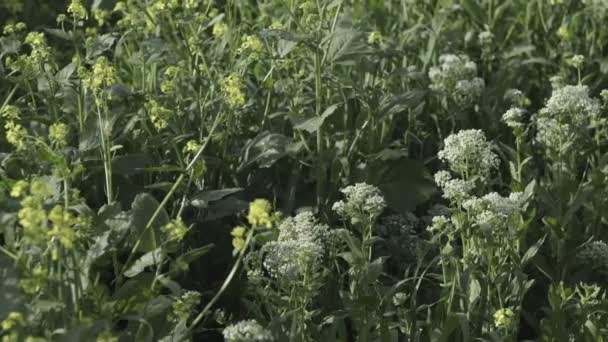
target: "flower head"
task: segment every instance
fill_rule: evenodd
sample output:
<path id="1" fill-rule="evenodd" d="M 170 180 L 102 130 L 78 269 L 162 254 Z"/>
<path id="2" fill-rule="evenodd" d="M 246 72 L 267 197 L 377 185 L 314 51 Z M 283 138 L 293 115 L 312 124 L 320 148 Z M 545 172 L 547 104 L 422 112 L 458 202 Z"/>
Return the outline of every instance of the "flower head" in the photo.
<path id="1" fill-rule="evenodd" d="M 274 222 L 274 219 L 272 215 L 272 205 L 268 200 L 264 199 L 257 199 L 250 203 L 247 219 L 250 225 L 254 226 L 271 228 Z"/>
<path id="2" fill-rule="evenodd" d="M 272 335 L 270 331 L 261 326 L 257 321 L 253 320 L 246 320 L 227 326 L 223 331 L 223 336 L 227 342 L 257 342 L 272 341 L 273 339 Z"/>
<path id="3" fill-rule="evenodd" d="M 473 176 L 479 177 L 483 179 L 487 178 L 492 170 L 497 168 L 499 163 L 498 156 L 492 151 L 492 147 L 481 130 L 469 129 L 471 130 L 463 130 L 455 134 L 448 136 L 444 141 L 444 148 L 438 152 L 438 157 L 442 160 L 446 161 L 450 169 L 463 177 L 469 178 Z"/>
<path id="4" fill-rule="evenodd" d="M 21 125 L 13 121 L 9 121 L 5 124 L 6 134 L 6 138 L 9 143 L 14 146 L 17 150 L 21 150 L 25 149 L 26 145 L 26 141 L 27 133 L 26 129 Z"/>
<path id="5" fill-rule="evenodd" d="M 515 321 L 515 314 L 511 308 L 501 308 L 494 313 L 494 319 L 496 328 L 510 329 L 514 327 Z"/>
<path id="6" fill-rule="evenodd" d="M 169 315 L 169 317 L 173 322 L 187 321 L 190 317 L 196 308 L 199 303 L 201 298 L 201 294 L 196 291 L 187 291 L 179 298 L 174 302 L 172 306 L 172 310 Z"/>
<path id="7" fill-rule="evenodd" d="M 188 229 L 179 216 L 178 218 L 171 221 L 162 227 L 161 231 L 162 230 L 170 241 L 180 241 L 184 238 L 188 231 Z"/>
<path id="8" fill-rule="evenodd" d="M 348 186 L 340 190 L 345 196 L 345 201 L 339 201 L 334 204 L 332 209 L 342 216 L 348 216 L 357 217 L 362 215 L 375 217 L 381 214 L 387 205 L 380 190 L 376 187 L 372 185 L 364 183 L 356 183 L 356 184 Z"/>
<path id="9" fill-rule="evenodd" d="M 49 128 L 49 140 L 54 144 L 61 147 L 67 145 L 68 127 L 66 124 L 60 123 L 53 123 Z"/>
<path id="10" fill-rule="evenodd" d="M 222 80 L 221 86 L 223 91 L 226 102 L 231 108 L 237 108 L 241 107 L 245 105 L 245 96 L 242 90 L 245 86 L 242 80 L 238 75 L 233 73 L 228 76 Z"/>
<path id="11" fill-rule="evenodd" d="M 67 10 L 67 12 L 73 14 L 74 18 L 81 20 L 86 19 L 87 19 L 88 15 L 87 11 L 81 0 L 72 0 Z"/>

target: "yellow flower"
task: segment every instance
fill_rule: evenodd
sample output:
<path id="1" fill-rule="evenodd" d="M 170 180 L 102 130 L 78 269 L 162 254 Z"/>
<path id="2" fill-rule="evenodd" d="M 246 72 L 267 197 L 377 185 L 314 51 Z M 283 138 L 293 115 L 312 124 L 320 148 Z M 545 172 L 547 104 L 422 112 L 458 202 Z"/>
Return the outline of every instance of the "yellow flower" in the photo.
<path id="1" fill-rule="evenodd" d="M 222 90 L 224 94 L 225 99 L 228 105 L 232 108 L 242 107 L 245 103 L 245 97 L 242 88 L 244 88 L 244 84 L 241 78 L 237 74 L 233 73 L 227 77 L 222 80 Z"/>
<path id="2" fill-rule="evenodd" d="M 111 13 L 111 12 L 107 10 L 98 9 L 93 11 L 93 15 L 99 27 L 104 26 L 106 22 L 110 19 Z"/>
<path id="3" fill-rule="evenodd" d="M 566 24 L 562 24 L 564 25 L 561 25 L 557 32 L 558 38 L 559 36 L 562 40 L 566 41 L 570 40 L 571 36 L 570 32 Z"/>
<path id="4" fill-rule="evenodd" d="M 0 324 L 2 328 L 2 330 L 8 331 L 14 328 L 15 327 L 24 325 L 25 321 L 23 316 L 21 313 L 17 312 L 10 312 L 5 320 L 3 320 Z"/>
<path id="5" fill-rule="evenodd" d="M 231 234 L 233 236 L 232 243 L 233 246 L 236 251 L 239 251 L 244 247 L 245 243 L 245 238 L 246 228 L 242 226 L 237 226 L 232 229 Z"/>
<path id="6" fill-rule="evenodd" d="M 16 198 L 21 197 L 26 194 L 26 193 L 29 188 L 29 184 L 27 181 L 23 180 L 19 180 L 12 186 L 10 194 L 11 197 Z"/>
<path id="7" fill-rule="evenodd" d="M 161 105 L 155 100 L 151 99 L 144 105 L 150 114 L 150 118 L 153 124 L 157 130 L 165 129 L 168 125 L 168 121 L 173 115 L 173 111 L 166 108 Z"/>
<path id="8" fill-rule="evenodd" d="M 21 113 L 18 107 L 11 105 L 6 105 L 2 110 L 0 114 L 3 118 L 10 120 L 16 120 L 20 118 Z"/>
<path id="9" fill-rule="evenodd" d="M 162 231 L 166 234 L 169 240 L 174 241 L 180 241 L 184 238 L 188 231 L 188 229 L 185 225 L 180 217 L 176 218 L 178 219 L 173 220 L 164 226 L 162 227 Z"/>
<path id="10" fill-rule="evenodd" d="M 513 326 L 515 319 L 515 315 L 512 309 L 508 308 L 504 308 L 497 310 L 494 315 L 495 325 L 498 328 L 502 328 L 509 329 Z"/>
<path id="11" fill-rule="evenodd" d="M 216 38 L 220 38 L 224 36 L 228 29 L 228 27 L 225 23 L 219 22 L 214 25 L 212 31 L 212 35 Z"/>
<path id="12" fill-rule="evenodd" d="M 243 238 L 239 237 L 234 237 L 232 240 L 232 244 L 234 248 L 236 251 L 240 251 L 244 246 L 245 245 L 245 241 Z"/>
<path id="13" fill-rule="evenodd" d="M 251 54 L 251 56 L 256 57 L 264 51 L 264 45 L 262 41 L 258 37 L 254 35 L 246 35 L 242 38 L 242 42 L 239 51 L 240 53 L 246 52 Z"/>
<path id="14" fill-rule="evenodd" d="M 103 56 L 98 57 L 92 69 L 91 73 L 81 71 L 84 75 L 83 84 L 89 89 L 95 93 L 103 88 L 111 85 L 116 82 L 116 73 L 114 68 L 109 62 L 107 58 Z"/>
<path id="15" fill-rule="evenodd" d="M 63 146 L 67 145 L 68 127 L 66 124 L 60 123 L 55 123 L 49 127 L 49 140 L 53 143 L 60 147 Z"/>
<path id="16" fill-rule="evenodd" d="M 250 203 L 249 209 L 249 213 L 247 217 L 248 222 L 253 226 L 264 226 L 268 228 L 271 228 L 273 224 L 273 218 L 271 214 L 272 209 L 272 205 L 268 200 L 264 199 L 257 199 Z"/>
<path id="17" fill-rule="evenodd" d="M 27 131 L 23 126 L 12 121 L 8 121 L 5 125 L 5 129 L 7 130 L 6 134 L 6 138 L 9 143 L 16 147 L 17 150 L 22 150 L 26 147 L 26 143 L 25 139 L 27 135 Z"/>
<path id="18" fill-rule="evenodd" d="M 48 184 L 44 179 L 40 178 L 36 178 L 31 182 L 30 187 L 30 193 L 34 196 L 41 199 L 45 199 L 51 196 L 52 194 L 51 190 L 48 185 Z"/>
<path id="19" fill-rule="evenodd" d="M 75 18 L 80 20 L 85 19 L 87 19 L 88 15 L 87 11 L 81 0 L 72 0 L 67 10 L 68 13 L 72 13 L 74 17 Z"/>
<path id="20" fill-rule="evenodd" d="M 274 30 L 286 30 L 287 28 L 288 27 L 284 24 L 278 21 L 273 21 L 269 27 L 269 29 Z"/>
<path id="21" fill-rule="evenodd" d="M 380 44 L 384 41 L 384 37 L 382 35 L 379 31 L 373 31 L 369 34 L 368 39 L 368 44 L 372 45 L 376 45 Z"/>
<path id="22" fill-rule="evenodd" d="M 242 238 L 245 236 L 246 228 L 242 226 L 237 226 L 232 229 L 231 234 L 233 237 L 237 237 Z"/>
<path id="23" fill-rule="evenodd" d="M 189 140 L 184 148 L 184 152 L 187 153 L 196 153 L 201 148 L 201 144 L 198 141 L 194 140 Z"/>

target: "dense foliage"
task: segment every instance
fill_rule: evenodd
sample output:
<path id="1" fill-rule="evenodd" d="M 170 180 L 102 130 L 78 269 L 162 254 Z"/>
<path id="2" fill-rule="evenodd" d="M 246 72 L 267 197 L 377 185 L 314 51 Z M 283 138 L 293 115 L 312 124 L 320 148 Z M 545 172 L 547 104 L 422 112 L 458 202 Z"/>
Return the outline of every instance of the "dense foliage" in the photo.
<path id="1" fill-rule="evenodd" d="M 2 0 L 0 8 L 0 341 L 378 341 L 608 341 L 608 141 L 608 2 L 601 0 L 224 0 Z"/>

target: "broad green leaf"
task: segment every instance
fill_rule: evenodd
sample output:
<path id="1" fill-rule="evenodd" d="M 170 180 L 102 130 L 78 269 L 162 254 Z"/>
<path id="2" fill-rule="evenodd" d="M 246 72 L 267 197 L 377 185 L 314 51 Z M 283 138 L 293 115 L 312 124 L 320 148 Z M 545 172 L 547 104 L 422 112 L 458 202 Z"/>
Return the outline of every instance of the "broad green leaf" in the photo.
<path id="1" fill-rule="evenodd" d="M 211 190 L 206 190 L 194 195 L 191 201 L 191 205 L 200 208 L 207 208 L 211 202 L 215 202 L 224 198 L 243 191 L 243 188 L 225 188 L 227 189 Z"/>
<path id="2" fill-rule="evenodd" d="M 112 158 L 112 172 L 116 174 L 127 176 L 143 172 L 146 167 L 151 163 L 150 157 L 144 153 L 135 153 L 131 154 L 123 155 Z"/>
<path id="3" fill-rule="evenodd" d="M 142 240 L 139 248 L 139 252 L 149 252 L 157 248 L 160 243 L 160 228 L 169 222 L 169 217 L 165 210 L 161 209 L 158 215 L 150 227 L 146 230 L 146 226 L 152 217 L 159 205 L 158 201 L 151 195 L 147 193 L 143 193 L 138 195 L 137 195 L 132 204 L 131 217 L 131 225 L 132 229 L 130 240 L 132 244 L 135 244 L 137 239 L 141 236 Z"/>
<path id="4" fill-rule="evenodd" d="M 320 116 L 313 117 L 305 120 L 293 126 L 295 129 L 304 130 L 310 133 L 314 133 L 322 126 L 325 119 L 332 115 L 338 109 L 339 105 L 337 104 L 333 104 L 326 109 Z"/>
<path id="5" fill-rule="evenodd" d="M 158 248 L 145 254 L 135 261 L 124 273 L 125 276 L 131 278 L 136 276 L 145 270 L 146 267 L 152 266 L 161 263 L 164 259 L 165 254 L 162 248 Z"/>
<path id="6" fill-rule="evenodd" d="M 419 205 L 429 199 L 436 190 L 435 184 L 424 165 L 421 161 L 405 158 L 401 158 L 396 160 L 388 160 L 372 163 L 369 168 L 367 175 L 367 181 L 372 184 L 376 185 L 382 192 L 389 207 L 398 212 L 403 212 L 412 211 Z"/>

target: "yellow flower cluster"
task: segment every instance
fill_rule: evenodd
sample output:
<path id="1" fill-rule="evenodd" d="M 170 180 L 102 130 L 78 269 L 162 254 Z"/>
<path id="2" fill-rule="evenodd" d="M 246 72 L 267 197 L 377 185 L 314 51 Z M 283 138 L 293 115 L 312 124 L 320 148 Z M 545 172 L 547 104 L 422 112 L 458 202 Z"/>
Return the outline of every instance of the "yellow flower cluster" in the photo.
<path id="1" fill-rule="evenodd" d="M 48 272 L 39 264 L 37 264 L 30 273 L 20 278 L 19 284 L 20 288 L 27 294 L 35 294 L 39 295 L 44 288 L 48 280 Z"/>
<path id="2" fill-rule="evenodd" d="M 3 33 L 4 35 L 8 35 L 24 31 L 27 27 L 26 23 L 20 22 L 19 22 L 15 24 L 9 24 L 5 25 L 3 29 Z"/>
<path id="3" fill-rule="evenodd" d="M 185 154 L 186 153 L 196 153 L 201 148 L 201 144 L 198 141 L 194 140 L 189 140 L 183 150 Z"/>
<path id="4" fill-rule="evenodd" d="M 30 32 L 26 37 L 24 42 L 31 46 L 31 52 L 29 56 L 29 61 L 33 64 L 42 64 L 50 60 L 51 52 L 46 40 L 44 33 L 40 32 Z"/>
<path id="5" fill-rule="evenodd" d="M 116 72 L 114 67 L 110 63 L 106 57 L 102 56 L 98 57 L 90 73 L 82 70 L 79 72 L 82 74 L 84 86 L 89 89 L 94 93 L 97 93 L 101 90 L 111 85 L 116 82 Z"/>
<path id="6" fill-rule="evenodd" d="M 216 38 L 221 38 L 224 36 L 228 29 L 228 27 L 225 23 L 221 22 L 219 22 L 214 25 L 212 29 L 212 35 Z"/>
<path id="7" fill-rule="evenodd" d="M 373 45 L 379 45 L 383 43 L 384 42 L 384 38 L 380 32 L 378 31 L 372 31 L 368 36 L 368 44 Z"/>
<path id="8" fill-rule="evenodd" d="M 30 244 L 43 247 L 49 247 L 52 259 L 57 261 L 61 250 L 68 250 L 72 248 L 79 235 L 77 230 L 89 224 L 87 218 L 76 216 L 71 213 L 62 206 L 55 206 L 48 214 L 45 208 L 45 204 L 52 195 L 52 191 L 47 181 L 42 178 L 35 178 L 30 182 L 21 180 L 14 183 L 9 194 L 15 198 L 21 198 L 21 207 L 17 215 L 19 224 L 23 231 L 23 240 Z"/>
<path id="9" fill-rule="evenodd" d="M 86 9 L 82 2 L 82 0 L 72 0 L 67 10 L 67 12 L 72 14 L 76 20 L 83 20 L 88 18 L 88 14 Z"/>
<path id="10" fill-rule="evenodd" d="M 21 150 L 25 149 L 26 145 L 26 141 L 27 133 L 26 129 L 21 125 L 13 121 L 9 121 L 5 124 L 6 134 L 6 138 L 9 143 L 16 147 L 17 150 Z"/>
<path id="11" fill-rule="evenodd" d="M 61 123 L 53 123 L 49 128 L 49 132 L 48 136 L 51 143 L 57 146 L 62 147 L 67 145 L 67 137 L 69 132 L 68 125 Z"/>
<path id="12" fill-rule="evenodd" d="M 6 318 L 0 324 L 1 328 L 5 331 L 9 331 L 16 327 L 25 325 L 25 320 L 22 313 L 16 312 L 10 312 Z"/>
<path id="13" fill-rule="evenodd" d="M 101 27 L 105 25 L 109 20 L 111 16 L 111 12 L 110 11 L 101 9 L 98 9 L 93 11 L 93 17 L 94 17 L 96 21 L 98 26 Z"/>
<path id="14" fill-rule="evenodd" d="M 171 94 L 175 92 L 176 88 L 176 81 L 180 72 L 180 68 L 175 66 L 169 66 L 163 74 L 163 79 L 160 86 L 161 91 L 165 94 Z"/>
<path id="15" fill-rule="evenodd" d="M 18 107 L 12 105 L 8 105 L 4 107 L 0 113 L 0 117 L 1 116 L 6 119 L 11 120 L 17 120 L 21 117 L 21 113 Z"/>
<path id="16" fill-rule="evenodd" d="M 82 221 L 60 206 L 55 206 L 49 213 L 48 217 L 50 222 L 52 223 L 52 228 L 47 234 L 49 241 L 53 244 L 51 248 L 51 255 L 53 260 L 58 260 L 60 251 L 59 246 L 65 250 L 69 250 L 73 248 L 74 243 L 78 236 L 75 227 L 81 224 Z"/>
<path id="17" fill-rule="evenodd" d="M 245 102 L 245 96 L 242 90 L 244 88 L 244 84 L 241 78 L 237 74 L 233 73 L 227 77 L 223 79 L 221 84 L 225 99 L 227 104 L 232 108 L 236 108 L 244 106 Z"/>
<path id="18" fill-rule="evenodd" d="M 249 224 L 255 227 L 263 226 L 267 228 L 271 228 L 274 222 L 274 219 L 272 215 L 272 205 L 268 200 L 264 199 L 257 199 L 250 203 L 248 216 L 247 217 Z"/>
<path id="19" fill-rule="evenodd" d="M 162 227 L 161 230 L 166 234 L 167 238 L 171 241 L 180 241 L 184 238 L 188 231 L 188 229 L 185 225 L 180 217 L 176 218 L 178 219 L 173 220 Z"/>
<path id="20" fill-rule="evenodd" d="M 168 125 L 168 121 L 173 115 L 173 110 L 168 109 L 161 105 L 155 100 L 151 98 L 145 105 L 146 110 L 149 112 L 152 123 L 157 130 L 165 129 Z"/>
<path id="21" fill-rule="evenodd" d="M 238 50 L 239 53 L 249 53 L 249 57 L 253 59 L 258 59 L 260 55 L 264 50 L 264 45 L 262 41 L 257 36 L 253 35 L 246 35 L 242 38 L 242 42 L 240 47 Z"/>
<path id="22" fill-rule="evenodd" d="M 514 326 L 515 320 L 515 315 L 512 309 L 508 308 L 504 308 L 497 310 L 494 315 L 495 325 L 498 328 L 502 328 L 509 329 Z"/>
<path id="23" fill-rule="evenodd" d="M 240 251 L 244 246 L 245 244 L 245 240 L 246 228 L 242 226 L 237 226 L 232 229 L 231 234 L 233 236 L 232 243 L 233 246 L 236 251 Z"/>

